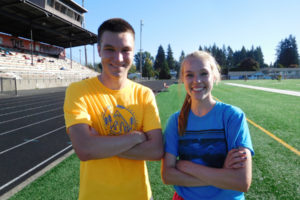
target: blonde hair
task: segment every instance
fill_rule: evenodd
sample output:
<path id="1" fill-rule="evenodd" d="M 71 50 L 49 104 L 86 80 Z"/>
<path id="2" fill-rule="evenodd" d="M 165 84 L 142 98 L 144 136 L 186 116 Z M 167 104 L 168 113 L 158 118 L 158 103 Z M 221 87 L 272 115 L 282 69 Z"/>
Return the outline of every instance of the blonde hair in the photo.
<path id="1" fill-rule="evenodd" d="M 187 55 L 184 59 L 181 64 L 179 79 L 179 80 L 182 84 L 183 80 L 183 77 L 184 67 L 187 61 L 192 58 L 196 58 L 203 61 L 208 61 L 210 65 L 214 78 L 214 82 L 217 84 L 220 82 L 221 78 L 220 72 L 220 68 L 214 57 L 209 53 L 204 51 L 196 51 L 192 53 Z M 188 119 L 188 115 L 191 107 L 191 99 L 189 94 L 187 93 L 183 104 L 179 115 L 178 123 L 178 127 L 179 135 L 183 136 L 186 129 Z"/>

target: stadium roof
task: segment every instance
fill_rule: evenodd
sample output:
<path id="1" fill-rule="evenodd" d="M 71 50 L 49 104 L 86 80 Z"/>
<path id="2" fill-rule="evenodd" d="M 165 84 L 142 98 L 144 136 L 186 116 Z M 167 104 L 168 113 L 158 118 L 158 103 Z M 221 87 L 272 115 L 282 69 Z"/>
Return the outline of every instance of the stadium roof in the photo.
<path id="1" fill-rule="evenodd" d="M 62 18 L 49 12 L 35 4 L 27 0 L 0 0 L 0 32 L 7 33 L 17 37 L 21 37 L 31 39 L 31 27 L 32 31 L 33 40 L 46 43 L 57 46 L 66 48 L 85 45 L 88 44 L 93 44 L 97 42 L 97 35 Z"/>

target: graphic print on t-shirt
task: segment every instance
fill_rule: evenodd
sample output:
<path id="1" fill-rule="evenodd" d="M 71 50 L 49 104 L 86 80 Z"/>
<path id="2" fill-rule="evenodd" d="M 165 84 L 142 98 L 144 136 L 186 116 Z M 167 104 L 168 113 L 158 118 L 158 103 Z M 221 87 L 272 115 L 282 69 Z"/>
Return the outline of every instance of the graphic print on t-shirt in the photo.
<path id="1" fill-rule="evenodd" d="M 211 167 L 222 168 L 226 157 L 227 151 L 227 146 L 224 129 L 209 129 L 211 130 L 190 131 L 186 131 L 184 136 L 180 137 L 179 142 L 179 160 L 187 160 L 192 161 L 196 163 L 205 165 Z"/>
<path id="2" fill-rule="evenodd" d="M 127 133 L 133 130 L 136 130 L 136 125 L 137 127 L 135 116 L 133 112 L 126 108 L 120 105 L 118 105 L 115 107 L 108 105 L 104 111 L 102 118 L 104 120 L 105 128 L 109 133 L 109 135 L 118 135 L 122 134 Z"/>

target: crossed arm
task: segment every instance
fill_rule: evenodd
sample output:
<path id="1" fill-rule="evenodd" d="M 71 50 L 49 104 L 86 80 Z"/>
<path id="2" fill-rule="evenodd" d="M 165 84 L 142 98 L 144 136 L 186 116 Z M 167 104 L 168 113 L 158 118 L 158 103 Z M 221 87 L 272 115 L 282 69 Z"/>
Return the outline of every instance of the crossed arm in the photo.
<path id="1" fill-rule="evenodd" d="M 160 160 L 163 154 L 163 147 L 161 129 L 157 129 L 151 130 L 145 133 L 138 131 L 133 131 L 127 134 L 122 135 L 118 136 L 101 136 L 92 128 L 86 124 L 77 124 L 69 127 L 69 136 L 71 140 L 74 150 L 80 160 L 85 161 L 89 160 L 106 158 L 114 156 L 118 156 L 123 158 L 141 160 Z"/>
<path id="2" fill-rule="evenodd" d="M 177 161 L 175 156 L 169 153 L 166 153 L 163 160 L 162 169 L 162 177 L 165 184 L 179 185 L 184 186 L 199 186 L 212 185 L 219 188 L 235 190 L 244 192 L 248 191 L 251 183 L 252 175 L 252 160 L 250 151 L 246 148 L 240 148 L 238 149 L 234 149 L 229 152 L 226 158 L 223 168 L 214 168 L 205 166 L 188 161 L 183 160 Z"/>

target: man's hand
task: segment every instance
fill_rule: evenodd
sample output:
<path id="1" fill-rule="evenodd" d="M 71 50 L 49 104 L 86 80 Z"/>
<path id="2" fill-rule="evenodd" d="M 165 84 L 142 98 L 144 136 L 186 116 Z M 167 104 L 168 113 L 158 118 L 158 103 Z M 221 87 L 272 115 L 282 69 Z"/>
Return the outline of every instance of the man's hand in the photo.
<path id="1" fill-rule="evenodd" d="M 138 131 L 133 131 L 128 134 L 130 134 L 136 136 L 134 138 L 138 144 L 146 141 L 147 139 L 146 134 L 142 132 Z"/>

